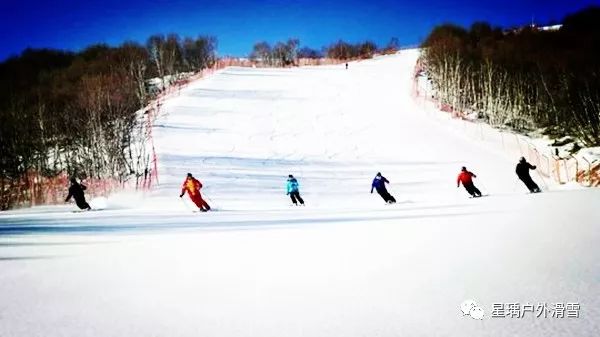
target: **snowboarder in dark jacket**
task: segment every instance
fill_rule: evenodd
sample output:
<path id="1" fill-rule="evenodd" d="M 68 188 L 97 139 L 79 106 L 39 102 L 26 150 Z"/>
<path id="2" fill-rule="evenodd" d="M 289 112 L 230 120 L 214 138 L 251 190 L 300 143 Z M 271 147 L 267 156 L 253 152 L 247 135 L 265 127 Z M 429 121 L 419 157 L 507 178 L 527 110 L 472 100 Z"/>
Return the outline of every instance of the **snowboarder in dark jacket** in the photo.
<path id="1" fill-rule="evenodd" d="M 298 205 L 297 202 L 300 202 L 301 205 L 304 205 L 304 202 L 300 195 L 299 190 L 299 184 L 296 178 L 291 175 L 291 173 L 288 177 L 286 187 L 287 195 L 289 195 L 294 205 Z"/>
<path id="2" fill-rule="evenodd" d="M 531 193 L 536 193 L 541 192 L 539 187 L 532 179 L 529 173 L 529 170 L 535 170 L 536 166 L 532 165 L 526 161 L 525 157 L 521 157 L 519 162 L 516 166 L 516 173 L 520 180 L 524 183 Z"/>
<path id="3" fill-rule="evenodd" d="M 460 187 L 460 183 L 462 183 L 466 191 L 473 197 L 480 197 L 483 195 L 482 194 L 479 189 L 475 186 L 472 180 L 472 178 L 476 178 L 475 174 L 469 171 L 463 166 L 460 173 L 457 178 L 457 187 Z"/>
<path id="4" fill-rule="evenodd" d="M 83 210 L 91 210 L 90 205 L 86 201 L 84 191 L 87 187 L 85 185 L 77 183 L 77 181 L 74 177 L 70 179 L 71 184 L 67 198 L 66 197 L 65 202 L 67 202 L 73 197 L 78 207 Z"/>
<path id="5" fill-rule="evenodd" d="M 383 198 L 386 203 L 396 203 L 396 199 L 387 191 L 385 184 L 390 182 L 386 179 L 386 178 L 382 176 L 380 172 L 378 172 L 372 182 L 371 193 L 373 193 L 373 189 L 375 189 L 379 195 Z"/>

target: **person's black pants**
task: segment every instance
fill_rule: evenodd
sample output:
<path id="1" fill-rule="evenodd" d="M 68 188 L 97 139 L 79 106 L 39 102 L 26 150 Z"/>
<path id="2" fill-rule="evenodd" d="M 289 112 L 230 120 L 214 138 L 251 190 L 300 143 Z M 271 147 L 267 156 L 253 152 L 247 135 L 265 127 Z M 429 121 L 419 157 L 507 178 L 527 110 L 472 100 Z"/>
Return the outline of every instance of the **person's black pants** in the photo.
<path id="1" fill-rule="evenodd" d="M 304 204 L 304 202 L 299 193 L 299 191 L 293 191 L 295 192 L 290 192 L 290 197 L 293 203 L 296 204 L 298 200 L 300 202 L 300 204 Z"/>
<path id="2" fill-rule="evenodd" d="M 91 208 L 89 204 L 87 203 L 85 199 L 76 199 L 76 204 L 79 208 L 83 210 L 84 209 L 89 209 Z"/>
<path id="3" fill-rule="evenodd" d="M 389 202 L 396 202 L 395 198 L 387 191 L 388 190 L 383 188 L 381 189 L 377 189 L 377 193 L 383 198 L 386 203 Z"/>
<path id="4" fill-rule="evenodd" d="M 533 181 L 531 177 L 527 176 L 528 177 L 519 177 L 519 178 L 526 186 L 529 190 L 531 192 L 539 192 L 540 190 L 538 185 Z"/>
<path id="5" fill-rule="evenodd" d="M 482 194 L 479 189 L 476 188 L 473 183 L 469 183 L 465 184 L 463 182 L 463 185 L 467 192 L 472 196 L 481 196 Z"/>

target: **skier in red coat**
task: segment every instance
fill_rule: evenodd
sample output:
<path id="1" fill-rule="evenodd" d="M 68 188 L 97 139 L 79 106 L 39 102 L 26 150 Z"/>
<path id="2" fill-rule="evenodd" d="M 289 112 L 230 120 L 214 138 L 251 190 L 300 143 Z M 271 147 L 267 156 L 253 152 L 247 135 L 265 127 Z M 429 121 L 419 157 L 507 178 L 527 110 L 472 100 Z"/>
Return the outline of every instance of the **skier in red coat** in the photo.
<path id="1" fill-rule="evenodd" d="M 187 192 L 191 200 L 199 207 L 200 211 L 205 212 L 211 209 L 207 203 L 202 197 L 200 193 L 200 189 L 202 188 L 202 184 L 197 179 L 193 177 L 191 173 L 187 173 L 187 177 L 183 184 L 180 196 L 181 197 Z"/>
<path id="2" fill-rule="evenodd" d="M 482 194 L 479 189 L 476 188 L 473 183 L 472 178 L 476 178 L 475 174 L 467 170 L 466 167 L 462 167 L 461 172 L 458 176 L 457 181 L 457 187 L 459 187 L 461 182 L 462 183 L 467 192 L 473 197 L 480 197 Z"/>

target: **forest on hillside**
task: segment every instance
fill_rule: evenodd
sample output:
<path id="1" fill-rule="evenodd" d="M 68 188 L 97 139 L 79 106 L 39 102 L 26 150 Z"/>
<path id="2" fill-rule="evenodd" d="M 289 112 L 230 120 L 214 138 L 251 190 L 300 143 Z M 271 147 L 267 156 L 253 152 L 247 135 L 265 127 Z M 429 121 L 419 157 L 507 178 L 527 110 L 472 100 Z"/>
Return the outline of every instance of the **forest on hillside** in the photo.
<path id="1" fill-rule="evenodd" d="M 158 77 L 164 82 L 158 88 L 166 87 L 165 79 L 177 78 L 178 74 L 193 73 L 212 66 L 216 59 L 216 39 L 212 37 L 184 38 L 171 34 L 150 36 L 145 45 L 127 42 L 117 47 L 93 45 L 80 52 L 71 52 L 45 49 L 39 50 L 26 49 L 21 55 L 10 58 L 0 64 L 0 180 L 1 193 L 0 209 L 8 208 L 18 198 L 27 200 L 28 196 L 14 196 L 15 189 L 28 194 L 26 185 L 24 190 L 17 188 L 19 184 L 31 184 L 26 181 L 32 173 L 37 176 L 50 177 L 63 173 L 79 178 L 109 179 L 123 182 L 133 178 L 138 179 L 148 173 L 149 155 L 146 144 L 147 128 L 142 111 L 159 91 L 148 85 L 148 79 Z"/>
<path id="2" fill-rule="evenodd" d="M 459 111 L 478 114 L 480 118 L 495 126 L 506 127 L 521 131 L 539 130 L 554 137 L 570 136 L 576 138 L 584 146 L 600 146 L 600 24 L 600 7 L 591 7 L 565 17 L 559 30 L 532 26 L 507 30 L 493 27 L 485 22 L 474 23 L 468 30 L 450 23 L 436 27 L 423 43 L 422 66 L 433 86 L 437 100 Z"/>

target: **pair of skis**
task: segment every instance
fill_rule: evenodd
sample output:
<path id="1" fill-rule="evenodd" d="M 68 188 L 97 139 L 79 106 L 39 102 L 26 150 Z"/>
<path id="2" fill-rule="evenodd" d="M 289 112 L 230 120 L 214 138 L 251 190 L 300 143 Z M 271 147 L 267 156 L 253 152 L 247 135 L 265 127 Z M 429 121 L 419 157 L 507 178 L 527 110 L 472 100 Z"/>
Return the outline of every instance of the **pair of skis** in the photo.
<path id="1" fill-rule="evenodd" d="M 468 197 L 472 199 L 476 198 L 479 198 L 488 196 L 491 194 L 483 194 L 479 196 L 470 196 Z M 529 194 L 535 194 L 542 193 L 542 191 L 540 190 L 536 191 L 529 192 Z"/>
<path id="2" fill-rule="evenodd" d="M 184 204 L 185 208 L 192 212 L 193 213 L 205 213 L 209 212 L 209 210 L 199 209 L 191 209 L 185 201 L 180 197 L 179 200 Z M 213 211 L 214 211 L 214 209 L 210 209 Z"/>
<path id="3" fill-rule="evenodd" d="M 88 209 L 90 210 L 86 209 L 82 210 L 81 209 L 79 210 L 73 210 L 72 213 L 83 213 L 99 211 L 102 209 Z"/>

